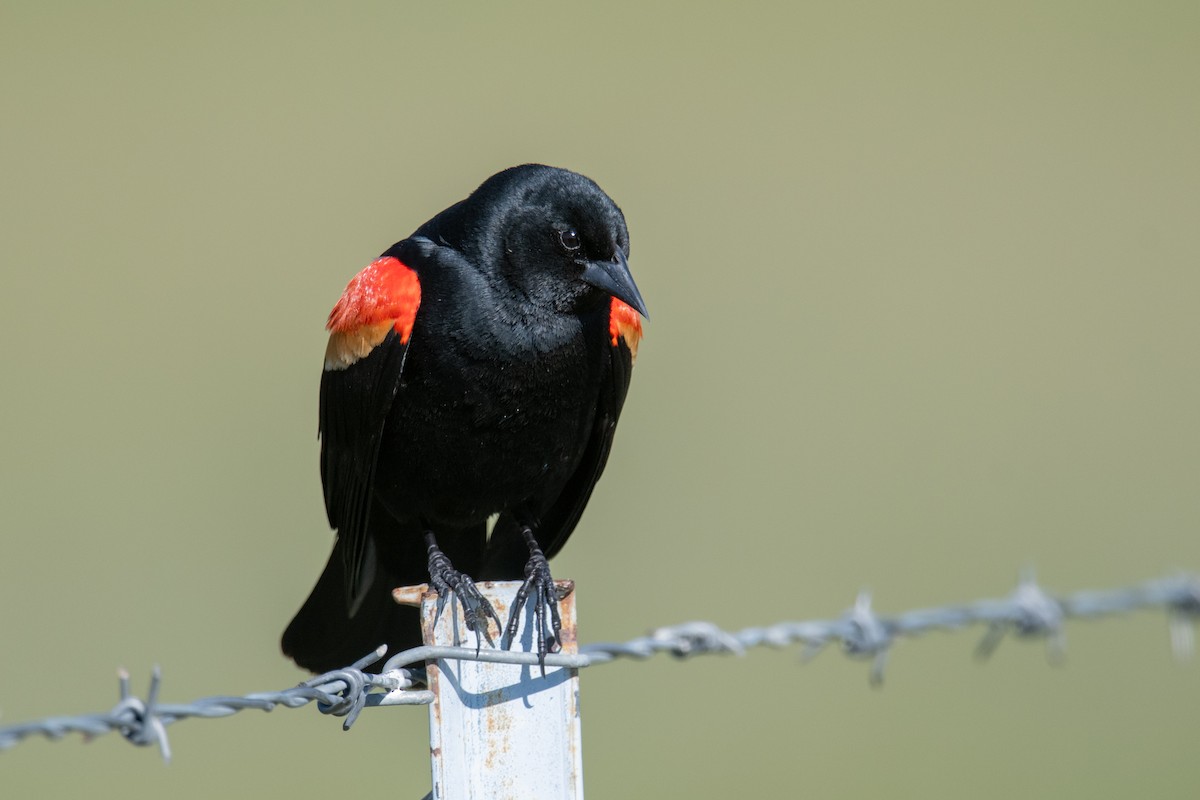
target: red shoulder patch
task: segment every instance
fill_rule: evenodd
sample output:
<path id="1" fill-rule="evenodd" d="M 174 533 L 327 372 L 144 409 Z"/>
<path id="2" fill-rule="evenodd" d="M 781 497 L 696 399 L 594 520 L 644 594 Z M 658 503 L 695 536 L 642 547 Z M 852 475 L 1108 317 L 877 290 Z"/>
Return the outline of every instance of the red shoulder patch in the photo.
<path id="1" fill-rule="evenodd" d="M 642 334 L 642 326 L 640 314 L 629 305 L 614 297 L 611 301 L 609 327 L 612 345 L 617 347 L 619 339 L 623 339 L 630 350 L 632 358 L 636 360 L 638 348 Z"/>
<path id="2" fill-rule="evenodd" d="M 383 257 L 374 261 L 352 278 L 328 317 L 327 328 L 331 333 L 325 359 L 325 370 L 344 369 L 364 357 L 384 340 L 389 330 L 396 330 L 403 344 L 409 341 L 421 299 L 420 285 L 416 272 L 394 257 Z"/>

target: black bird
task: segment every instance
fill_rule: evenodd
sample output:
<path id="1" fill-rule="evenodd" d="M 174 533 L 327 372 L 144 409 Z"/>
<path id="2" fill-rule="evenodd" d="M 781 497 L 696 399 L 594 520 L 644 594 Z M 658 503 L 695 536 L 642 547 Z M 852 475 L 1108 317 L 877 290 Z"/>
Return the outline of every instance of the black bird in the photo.
<path id="1" fill-rule="evenodd" d="M 592 180 L 567 170 L 525 164 L 504 171 L 397 243 L 353 278 L 328 318 L 329 339 L 320 389 L 320 465 L 328 520 L 338 533 L 332 555 L 311 594 L 282 636 L 282 650 L 301 666 L 318 673 L 350 664 L 384 643 L 392 653 L 421 643 L 417 610 L 394 604 L 391 589 L 428 581 L 442 595 L 457 594 L 468 628 L 490 640 L 488 621 L 501 622 L 471 579 L 525 580 L 517 600 L 535 603 L 539 655 L 558 649 L 558 600 L 548 563 L 573 531 L 605 466 L 638 347 L 645 305 L 628 269 L 629 237 L 622 211 Z M 513 607 L 505 635 L 512 641 L 521 602 Z M 489 537 L 486 523 L 498 514 Z"/>

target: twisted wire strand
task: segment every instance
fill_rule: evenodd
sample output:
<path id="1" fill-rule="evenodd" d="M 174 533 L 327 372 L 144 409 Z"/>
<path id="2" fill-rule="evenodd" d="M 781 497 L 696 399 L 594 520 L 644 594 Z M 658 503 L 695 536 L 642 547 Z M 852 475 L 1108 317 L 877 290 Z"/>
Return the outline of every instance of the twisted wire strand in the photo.
<path id="1" fill-rule="evenodd" d="M 665 653 L 681 659 L 714 654 L 742 655 L 756 647 L 783 648 L 800 643 L 807 658 L 838 642 L 846 656 L 871 660 L 870 683 L 881 684 L 887 657 L 895 640 L 936 630 L 953 631 L 980 624 L 987 628 L 975 651 L 977 657 L 987 658 L 1006 636 L 1046 640 L 1050 658 L 1059 658 L 1065 649 L 1064 622 L 1070 618 L 1093 619 L 1157 607 L 1167 612 L 1172 652 L 1183 660 L 1194 652 L 1196 619 L 1200 619 L 1200 577 L 1184 574 L 1154 579 L 1128 587 L 1082 591 L 1060 596 L 1046 592 L 1028 572 L 1008 597 L 880 615 L 873 610 L 870 593 L 860 593 L 853 607 L 836 619 L 782 622 L 730 632 L 703 620 L 662 627 L 629 641 L 586 644 L 575 654 L 550 653 L 545 656 L 546 667 L 586 668 L 622 659 L 643 660 Z M 344 717 L 343 729 L 348 730 L 365 707 L 431 704 L 434 694 L 423 687 L 425 662 L 446 659 L 525 665 L 539 664 L 536 653 L 466 647 L 424 646 L 399 652 L 386 662 L 380 675 L 363 671 L 386 655 L 383 646 L 350 666 L 322 674 L 288 689 L 237 696 L 212 696 L 181 704 L 160 703 L 161 672 L 154 667 L 145 701 L 131 694 L 129 674 L 119 672 L 119 701 L 109 712 L 53 717 L 0 728 L 0 752 L 34 735 L 56 740 L 76 732 L 88 739 L 115 731 L 137 746 L 156 746 L 166 762 L 172 756 L 165 728 L 179 720 L 196 717 L 217 718 L 252 709 L 296 708 L 315 702 L 322 713 Z"/>

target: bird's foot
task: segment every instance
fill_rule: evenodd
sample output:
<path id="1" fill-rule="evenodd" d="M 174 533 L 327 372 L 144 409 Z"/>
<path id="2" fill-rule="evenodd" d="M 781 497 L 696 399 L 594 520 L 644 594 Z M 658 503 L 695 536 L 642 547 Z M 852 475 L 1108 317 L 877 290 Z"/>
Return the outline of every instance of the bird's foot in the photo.
<path id="1" fill-rule="evenodd" d="M 472 579 L 454 568 L 449 559 L 436 545 L 431 534 L 427 534 L 428 564 L 431 586 L 438 595 L 437 617 L 439 616 L 449 595 L 454 594 L 462 606 L 464 621 L 467 629 L 475 634 L 477 650 L 481 648 L 481 640 L 486 640 L 489 646 L 495 646 L 490 633 L 490 621 L 495 621 L 497 631 L 503 631 L 503 626 L 490 602 L 481 593 Z"/>
<path id="2" fill-rule="evenodd" d="M 558 604 L 566 595 L 557 588 L 550 572 L 548 561 L 534 539 L 531 531 L 527 528 L 525 532 L 530 551 L 530 557 L 525 566 L 525 578 L 514 599 L 505 633 L 509 648 L 516 639 L 522 611 L 526 603 L 532 598 L 536 632 L 536 648 L 542 673 L 545 674 L 545 657 L 548 652 L 558 653 L 561 648 L 561 621 Z"/>

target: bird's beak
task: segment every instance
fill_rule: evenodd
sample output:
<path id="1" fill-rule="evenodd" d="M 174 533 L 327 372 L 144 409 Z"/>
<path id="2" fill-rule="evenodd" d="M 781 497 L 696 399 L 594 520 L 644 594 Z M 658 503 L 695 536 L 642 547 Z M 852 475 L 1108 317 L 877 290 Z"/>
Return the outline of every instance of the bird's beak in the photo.
<path id="1" fill-rule="evenodd" d="M 648 315 L 645 304 L 632 277 L 625 253 L 618 247 L 614 259 L 606 261 L 589 261 L 585 263 L 581 279 L 585 282 L 615 297 L 633 308 L 640 314 L 648 319 Z"/>

